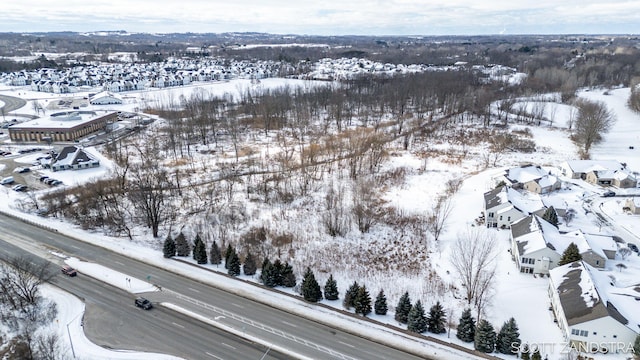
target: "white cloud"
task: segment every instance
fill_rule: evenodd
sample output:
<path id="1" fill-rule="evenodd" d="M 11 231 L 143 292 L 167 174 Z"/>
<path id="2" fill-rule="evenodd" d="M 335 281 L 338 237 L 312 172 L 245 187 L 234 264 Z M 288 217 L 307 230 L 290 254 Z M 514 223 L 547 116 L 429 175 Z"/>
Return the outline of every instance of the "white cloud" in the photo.
<path id="1" fill-rule="evenodd" d="M 406 0 L 374 1 L 356 0 L 327 0 L 320 2 L 274 0 L 270 1 L 242 0 L 227 2 L 213 2 L 206 0 L 137 0 L 133 1 L 113 0 L 94 0 L 90 1 L 64 0 L 53 2 L 42 0 L 25 0 L 3 4 L 3 20 L 0 30 L 18 32 L 60 30 L 88 31 L 95 30 L 120 30 L 155 32 L 187 32 L 261 31 L 276 33 L 331 34 L 473 34 L 499 33 L 506 28 L 511 33 L 540 33 L 573 32 L 578 33 L 613 32 L 640 33 L 640 1 L 610 0 L 605 3 L 599 0 L 536 1 L 472 0 L 428 1 Z"/>

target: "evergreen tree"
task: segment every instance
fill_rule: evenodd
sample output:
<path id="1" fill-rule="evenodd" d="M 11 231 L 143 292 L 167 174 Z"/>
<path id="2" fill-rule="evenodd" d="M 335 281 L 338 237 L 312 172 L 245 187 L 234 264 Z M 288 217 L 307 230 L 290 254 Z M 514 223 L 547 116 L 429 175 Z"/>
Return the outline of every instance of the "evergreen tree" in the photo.
<path id="1" fill-rule="evenodd" d="M 333 277 L 331 273 L 330 276 L 327 280 L 324 287 L 324 298 L 328 300 L 337 300 L 339 297 L 339 291 L 337 286 L 337 282 Z"/>
<path id="2" fill-rule="evenodd" d="M 225 269 L 229 269 L 229 265 L 230 259 L 233 253 L 235 253 L 235 251 L 232 247 L 231 244 L 228 244 L 224 254 L 225 265 Z"/>
<path id="3" fill-rule="evenodd" d="M 427 331 L 438 334 L 446 332 L 446 314 L 442 306 L 438 300 L 437 303 L 431 307 L 429 312 L 429 316 L 427 320 Z"/>
<path id="4" fill-rule="evenodd" d="M 262 267 L 260 278 L 264 285 L 268 287 L 273 287 L 277 286 L 276 278 L 275 274 L 275 269 L 273 265 L 267 257 L 263 262 Z"/>
<path id="5" fill-rule="evenodd" d="M 540 351 L 538 347 L 537 348 L 536 346 L 531 355 L 531 360 L 542 360 L 542 357 Z"/>
<path id="6" fill-rule="evenodd" d="M 457 327 L 457 332 L 456 336 L 461 340 L 465 342 L 473 342 L 475 335 L 475 320 L 471 314 L 471 309 L 468 308 L 463 311 Z"/>
<path id="7" fill-rule="evenodd" d="M 422 333 L 426 331 L 428 326 L 427 323 L 427 319 L 425 315 L 425 312 L 420 300 L 418 300 L 414 306 L 412 306 L 407 316 L 407 330 L 418 333 Z"/>
<path id="8" fill-rule="evenodd" d="M 408 320 L 408 314 L 412 307 L 410 298 L 408 292 L 405 292 L 401 297 L 396 307 L 394 319 L 401 323 L 406 324 Z"/>
<path id="9" fill-rule="evenodd" d="M 357 292 L 354 301 L 355 314 L 360 314 L 366 316 L 371 313 L 372 310 L 370 294 L 367 290 L 365 285 L 361 286 Z"/>
<path id="10" fill-rule="evenodd" d="M 548 222 L 553 225 L 557 228 L 559 223 L 558 218 L 557 212 L 553 206 L 548 207 L 542 216 L 542 219 L 546 220 Z"/>
<path id="11" fill-rule="evenodd" d="M 312 302 L 316 302 L 322 299 L 322 295 L 320 287 L 318 283 L 315 278 L 315 276 L 309 267 L 307 267 L 304 276 L 301 286 L 302 293 L 303 297 L 306 301 Z"/>
<path id="12" fill-rule="evenodd" d="M 530 360 L 530 349 L 528 345 L 528 344 L 525 343 L 522 347 L 521 358 L 523 360 Z"/>
<path id="13" fill-rule="evenodd" d="M 640 358 L 640 335 L 638 335 L 635 339 L 634 343 L 633 348 L 634 355 L 638 358 Z"/>
<path id="14" fill-rule="evenodd" d="M 197 261 L 196 248 L 200 245 L 198 244 L 203 243 L 199 235 L 200 234 L 197 234 L 194 240 L 193 245 L 193 259 Z M 205 251 L 206 253 L 206 250 Z"/>
<path id="15" fill-rule="evenodd" d="M 163 256 L 166 258 L 171 258 L 176 255 L 176 244 L 172 237 L 171 238 L 171 234 L 168 234 L 163 246 Z"/>
<path id="16" fill-rule="evenodd" d="M 350 308 L 354 306 L 354 301 L 357 294 L 359 287 L 359 285 L 355 280 L 354 283 L 349 287 L 345 293 L 345 296 L 343 300 L 343 307 L 346 309 L 352 309 Z"/>
<path id="17" fill-rule="evenodd" d="M 191 252 L 191 248 L 184 235 L 181 231 L 178 236 L 177 236 L 175 240 L 176 244 L 176 255 L 179 256 L 189 256 Z"/>
<path id="18" fill-rule="evenodd" d="M 291 265 L 286 262 L 282 268 L 281 275 L 281 285 L 285 287 L 289 287 L 290 288 L 295 286 L 296 284 L 296 278 Z"/>
<path id="19" fill-rule="evenodd" d="M 386 315 L 388 310 L 387 301 L 386 297 L 382 288 L 376 298 L 374 305 L 374 311 L 376 315 Z"/>
<path id="20" fill-rule="evenodd" d="M 496 350 L 501 353 L 506 354 L 516 355 L 521 342 L 517 325 L 513 317 L 504 323 L 497 336 L 496 345 Z"/>
<path id="21" fill-rule="evenodd" d="M 213 264 L 217 265 L 221 264 L 222 260 L 220 249 L 216 241 L 213 241 L 212 245 L 211 246 L 209 259 L 211 264 Z"/>
<path id="22" fill-rule="evenodd" d="M 257 270 L 257 266 L 254 258 L 250 251 L 247 255 L 245 261 L 242 268 L 243 270 L 244 275 L 250 276 L 255 274 Z"/>
<path id="23" fill-rule="evenodd" d="M 240 275 L 241 268 L 240 267 L 240 261 L 238 256 L 236 252 L 234 250 L 229 258 L 228 270 L 228 274 L 232 276 L 236 276 Z"/>
<path id="24" fill-rule="evenodd" d="M 576 244 L 572 242 L 568 246 L 563 253 L 558 263 L 559 266 L 571 263 L 577 261 L 582 260 L 582 257 Z"/>
<path id="25" fill-rule="evenodd" d="M 284 266 L 280 260 L 276 259 L 273 263 L 273 269 L 274 269 L 273 273 L 275 278 L 275 282 L 277 286 L 282 286 L 283 284 L 283 274 Z"/>
<path id="26" fill-rule="evenodd" d="M 200 241 L 197 241 L 193 251 L 194 261 L 195 259 L 198 264 L 206 264 L 208 261 L 206 249 L 206 246 L 202 240 L 198 240 Z"/>
<path id="27" fill-rule="evenodd" d="M 483 319 L 478 322 L 476 329 L 474 343 L 475 349 L 481 352 L 488 353 L 493 352 L 495 348 L 496 338 L 496 334 L 494 329 L 492 325 L 486 320 Z"/>

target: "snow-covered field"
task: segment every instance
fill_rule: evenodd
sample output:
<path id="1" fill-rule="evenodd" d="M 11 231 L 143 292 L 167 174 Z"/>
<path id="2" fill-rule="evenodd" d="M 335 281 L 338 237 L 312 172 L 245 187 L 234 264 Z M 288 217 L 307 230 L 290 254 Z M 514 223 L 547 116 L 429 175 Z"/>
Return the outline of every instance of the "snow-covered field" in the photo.
<path id="1" fill-rule="evenodd" d="M 421 169 L 422 163 L 415 154 L 396 150 L 386 167 L 406 167 L 409 175 L 403 184 L 389 187 L 382 197 L 387 203 L 408 213 L 425 214 L 431 210 L 435 199 L 444 189 L 444 180 L 462 178 L 464 183 L 452 199 L 453 212 L 440 239 L 424 249 L 424 257 L 445 284 L 455 284 L 457 280 L 449 259 L 456 239 L 462 230 L 471 226 L 483 208 L 483 193 L 494 187 L 492 179 L 501 169 L 527 162 L 543 165 L 556 166 L 563 161 L 577 158 L 577 149 L 569 139 L 566 129 L 570 109 L 565 105 L 545 101 L 545 113 L 554 117 L 553 123 L 539 126 L 516 124 L 515 128 L 529 128 L 539 150 L 529 154 L 506 154 L 501 162 L 501 168 L 480 171 L 477 159 L 469 159 L 456 166 L 436 159 L 430 159 L 425 169 Z M 560 351 L 564 342 L 558 326 L 554 323 L 547 293 L 548 279 L 519 273 L 511 258 L 508 230 L 485 229 L 498 239 L 497 280 L 491 306 L 487 310 L 486 317 L 497 329 L 512 316 L 517 320 L 523 342 L 542 344 L 557 344 L 555 352 L 547 354 L 551 360 L 567 358 Z M 363 265 L 357 276 L 349 272 L 333 272 L 342 294 L 356 277 L 361 284 L 365 283 L 373 297 L 381 287 L 385 290 L 391 308 L 395 307 L 399 294 L 409 291 L 412 300 L 421 299 L 427 309 L 438 300 L 446 304 L 446 309 L 456 322 L 466 305 L 463 300 L 455 298 L 452 291 L 436 291 L 426 284 L 427 271 L 412 275 L 378 272 L 369 272 Z M 625 105 L 630 89 L 615 89 L 604 95 L 604 91 L 582 91 L 579 96 L 604 101 L 617 116 L 617 123 L 601 144 L 592 148 L 592 159 L 613 160 L 627 163 L 629 169 L 640 171 L 640 132 L 637 125 L 640 121 L 640 116 L 627 109 Z M 111 247 L 116 251 L 129 254 L 136 253 L 154 261 L 165 261 L 157 249 L 157 241 L 141 229 L 131 245 L 96 234 L 84 234 L 82 238 Z M 151 102 L 171 101 L 201 90 L 196 86 L 130 94 L 123 105 L 113 106 L 114 110 L 133 111 Z M 388 229 L 376 228 L 369 235 L 348 234 L 342 245 L 360 249 L 377 246 L 384 248 L 412 245 L 393 242 L 395 234 L 390 234 Z M 97 149 L 88 148 L 91 152 L 100 158 L 102 167 L 74 172 L 41 172 L 61 180 L 67 185 L 79 184 L 92 178 L 104 176 L 112 165 Z M 63 325 L 69 324 L 77 315 L 78 303 L 57 290 L 47 288 L 45 292 L 57 301 L 61 309 L 61 335 L 68 331 Z M 640 228 L 640 217 L 622 213 L 619 200 L 612 199 L 603 202 L 603 210 L 631 232 L 637 233 Z M 86 340 L 77 340 L 85 345 L 78 346 L 74 335 L 74 347 L 86 358 L 98 359 L 115 358 L 162 358 L 151 355 L 128 354 L 124 357 L 116 357 L 113 352 L 93 346 Z M 548 201 L 559 201 L 581 210 L 583 188 L 569 185 Z M 208 92 L 221 95 L 225 93 L 236 94 L 253 85 L 248 81 L 239 80 L 202 86 Z M 346 251 L 342 246 L 326 242 L 307 243 L 304 249 L 298 249 L 298 256 L 334 251 Z M 0 207 L 1 211 L 16 212 L 15 202 L 23 196 L 6 188 L 0 192 Z M 49 102 L 60 95 L 36 93 L 21 89 L 2 92 L 27 99 Z M 310 217 L 306 219 L 296 218 L 287 220 L 284 225 L 313 232 L 318 230 L 317 219 Z M 57 228 L 64 232 L 77 233 L 81 230 L 65 224 L 26 214 L 21 215 Z M 303 86 L 316 86 L 310 83 L 279 79 L 262 80 L 259 86 L 278 86 L 296 84 Z M 593 219 L 581 213 L 570 226 L 594 230 Z M 17 163 L 31 164 L 39 154 L 30 154 L 15 159 Z M 453 336 L 428 334 L 466 346 L 473 346 L 459 341 Z M 596 359 L 624 359 L 623 354 L 596 355 Z M 377 320 L 396 325 L 392 315 L 371 317 Z M 640 268 L 640 261 L 633 259 L 627 273 Z M 329 271 L 315 275 L 322 285 L 329 275 Z M 101 278 L 100 271 L 80 268 L 81 272 L 90 271 Z M 341 308 L 341 304 L 323 300 L 323 303 Z M 29 112 L 33 106 L 29 104 L 18 112 Z M 10 148 L 15 145 L 8 143 L 1 146 Z M 175 271 L 187 271 L 177 265 Z M 613 263 L 608 265 L 609 270 L 614 271 Z M 298 306 L 287 301 L 285 306 Z M 143 287 L 149 285 L 141 281 L 139 285 Z M 231 282 L 224 286 L 238 286 Z M 74 327 L 74 331 L 80 331 L 79 325 Z M 300 263 L 293 260 L 294 267 Z M 606 234 L 611 229 L 602 229 Z"/>

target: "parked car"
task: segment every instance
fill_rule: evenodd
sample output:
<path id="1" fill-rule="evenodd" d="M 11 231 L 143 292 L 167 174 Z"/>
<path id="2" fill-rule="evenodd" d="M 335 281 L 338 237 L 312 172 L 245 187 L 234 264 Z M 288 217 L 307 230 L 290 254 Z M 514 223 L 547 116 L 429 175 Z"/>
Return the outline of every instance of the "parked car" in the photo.
<path id="1" fill-rule="evenodd" d="M 71 277 L 75 277 L 77 275 L 77 271 L 73 268 L 70 266 L 66 265 L 62 267 L 61 272 L 66 275 Z"/>
<path id="2" fill-rule="evenodd" d="M 14 171 L 14 172 L 19 173 L 25 173 L 30 171 L 30 168 L 26 167 L 17 167 Z"/>
<path id="3" fill-rule="evenodd" d="M 601 196 L 606 197 L 613 197 L 617 194 L 615 192 L 611 191 L 607 191 Z"/>
<path id="4" fill-rule="evenodd" d="M 12 187 L 13 190 L 19 192 L 26 191 L 27 187 L 26 185 L 21 184 L 17 184 Z"/>
<path id="5" fill-rule="evenodd" d="M 629 243 L 627 244 L 629 249 L 637 253 L 639 253 L 639 249 L 638 246 L 632 243 Z"/>
<path id="6" fill-rule="evenodd" d="M 45 180 L 49 178 L 48 176 L 44 175 L 42 176 L 40 176 L 39 179 L 40 182 L 44 182 Z"/>
<path id="7" fill-rule="evenodd" d="M 153 307 L 151 302 L 147 299 L 142 297 L 137 297 L 135 300 L 135 304 L 136 306 L 144 309 L 147 310 L 151 309 Z"/>
<path id="8" fill-rule="evenodd" d="M 0 185 L 8 185 L 14 183 L 14 179 L 11 175 L 0 180 Z"/>

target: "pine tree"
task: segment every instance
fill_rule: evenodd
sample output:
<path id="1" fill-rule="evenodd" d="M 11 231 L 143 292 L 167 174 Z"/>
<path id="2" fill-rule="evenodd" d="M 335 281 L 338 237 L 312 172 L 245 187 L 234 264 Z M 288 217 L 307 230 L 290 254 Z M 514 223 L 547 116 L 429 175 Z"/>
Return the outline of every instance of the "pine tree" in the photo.
<path id="1" fill-rule="evenodd" d="M 224 254 L 225 265 L 225 269 L 229 269 L 229 265 L 230 259 L 233 253 L 235 253 L 234 249 L 232 248 L 231 244 L 228 244 Z"/>
<path id="2" fill-rule="evenodd" d="M 202 240 L 198 240 L 200 241 L 197 241 L 193 251 L 194 259 L 199 264 L 206 264 L 208 261 L 206 249 L 206 246 Z"/>
<path id="3" fill-rule="evenodd" d="M 194 240 L 193 245 L 193 259 L 197 261 L 196 248 L 200 245 L 198 244 L 203 243 L 199 235 L 200 234 L 197 234 Z M 206 253 L 206 250 L 205 251 Z"/>
<path id="4" fill-rule="evenodd" d="M 240 261 L 238 256 L 236 252 L 234 250 L 229 258 L 228 270 L 228 274 L 232 276 L 236 276 L 240 275 L 240 270 L 241 272 L 240 265 Z"/>
<path id="5" fill-rule="evenodd" d="M 171 258 L 176 255 L 176 244 L 172 237 L 171 238 L 171 234 L 168 234 L 163 246 L 163 256 L 166 258 Z"/>
<path id="6" fill-rule="evenodd" d="M 542 360 L 542 357 L 540 351 L 538 347 L 537 348 L 536 346 L 531 355 L 531 360 Z"/>
<path id="7" fill-rule="evenodd" d="M 374 305 L 374 311 L 376 315 L 386 315 L 388 310 L 387 301 L 386 297 L 382 288 L 376 298 Z"/>
<path id="8" fill-rule="evenodd" d="M 331 273 L 330 276 L 327 280 L 324 287 L 324 298 L 328 300 L 337 300 L 339 297 L 339 291 L 337 286 L 337 282 L 333 277 Z"/>
<path id="9" fill-rule="evenodd" d="M 211 246 L 209 259 L 211 264 L 213 264 L 217 265 L 221 264 L 222 260 L 220 249 L 216 241 L 213 241 L 212 245 Z"/>
<path id="10" fill-rule="evenodd" d="M 366 316 L 371 313 L 372 310 L 370 294 L 367 290 L 365 284 L 358 289 L 354 301 L 355 314 L 360 314 Z"/>
<path id="11" fill-rule="evenodd" d="M 394 319 L 399 322 L 406 324 L 408 320 L 408 314 L 412 307 L 410 298 L 408 292 L 405 292 L 401 297 L 396 307 Z"/>
<path id="12" fill-rule="evenodd" d="M 522 347 L 521 358 L 523 360 L 530 360 L 530 349 L 528 345 L 528 344 L 525 343 Z"/>
<path id="13" fill-rule="evenodd" d="M 437 303 L 430 308 L 429 316 L 427 320 L 427 331 L 438 334 L 446 332 L 446 314 L 442 306 L 438 300 Z"/>
<path id="14" fill-rule="evenodd" d="M 497 336 L 496 345 L 496 350 L 501 353 L 514 355 L 517 354 L 521 341 L 519 337 L 519 330 L 516 323 L 513 317 L 504 323 Z"/>
<path id="15" fill-rule="evenodd" d="M 315 276 L 309 267 L 307 267 L 304 276 L 301 286 L 302 293 L 303 297 L 306 301 L 312 302 L 316 302 L 322 299 L 322 295 L 320 287 L 315 278 Z"/>
<path id="16" fill-rule="evenodd" d="M 276 259 L 273 263 L 274 272 L 273 273 L 275 278 L 275 282 L 277 286 L 282 286 L 283 284 L 283 272 L 284 266 L 280 260 Z"/>
<path id="17" fill-rule="evenodd" d="M 283 267 L 282 266 L 281 275 L 281 285 L 285 287 L 289 287 L 290 288 L 295 286 L 296 284 L 296 278 L 291 265 L 287 262 L 286 261 Z"/>
<path id="18" fill-rule="evenodd" d="M 543 219 L 553 225 L 557 228 L 559 223 L 557 212 L 553 206 L 548 207 L 542 216 L 542 220 Z"/>
<path id="19" fill-rule="evenodd" d="M 471 314 L 471 310 L 469 308 L 464 310 L 462 314 L 457 328 L 457 332 L 456 336 L 461 340 L 465 342 L 473 342 L 475 335 L 475 320 Z"/>
<path id="20" fill-rule="evenodd" d="M 343 307 L 346 309 L 352 309 L 350 308 L 354 306 L 355 295 L 356 297 L 359 287 L 359 285 L 355 280 L 354 283 L 349 287 L 345 293 L 345 296 L 343 300 Z"/>
<path id="21" fill-rule="evenodd" d="M 559 266 L 571 263 L 577 261 L 582 260 L 582 257 L 576 244 L 572 242 L 568 246 L 563 253 L 558 263 Z"/>
<path id="22" fill-rule="evenodd" d="M 273 287 L 277 286 L 275 273 L 275 268 L 268 258 L 265 258 L 263 262 L 262 267 L 260 278 L 264 285 L 268 287 Z"/>
<path id="23" fill-rule="evenodd" d="M 420 300 L 418 300 L 414 306 L 412 306 L 407 316 L 407 330 L 418 333 L 422 333 L 426 331 L 428 326 L 427 323 L 427 319 L 425 315 L 425 312 Z"/>
<path id="24" fill-rule="evenodd" d="M 496 334 L 494 329 L 492 325 L 486 320 L 483 319 L 478 322 L 476 329 L 474 343 L 475 349 L 481 352 L 488 353 L 493 352 L 495 348 L 496 338 Z"/>
<path id="25" fill-rule="evenodd" d="M 178 236 L 177 236 L 175 240 L 176 244 L 176 255 L 179 256 L 189 256 L 191 252 L 191 248 L 184 235 L 181 231 Z"/>
<path id="26" fill-rule="evenodd" d="M 640 335 L 638 335 L 635 339 L 633 347 L 633 352 L 636 357 L 640 358 Z"/>
<path id="27" fill-rule="evenodd" d="M 245 261 L 242 267 L 244 275 L 250 276 L 255 274 L 257 270 L 257 266 L 254 258 L 250 251 L 247 255 Z"/>

